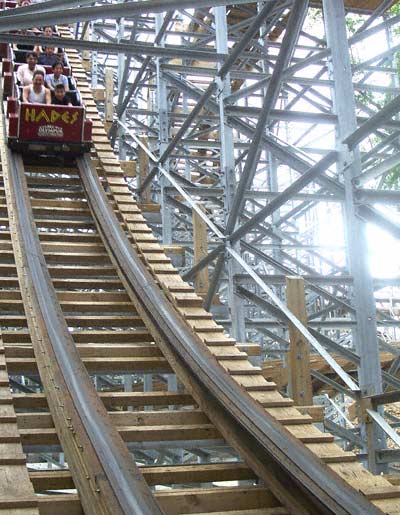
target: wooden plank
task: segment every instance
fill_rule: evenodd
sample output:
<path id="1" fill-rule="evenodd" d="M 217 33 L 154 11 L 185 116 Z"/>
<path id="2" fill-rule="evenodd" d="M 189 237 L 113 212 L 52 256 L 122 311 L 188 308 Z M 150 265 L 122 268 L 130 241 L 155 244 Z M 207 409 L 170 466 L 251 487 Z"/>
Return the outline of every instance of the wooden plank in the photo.
<path id="1" fill-rule="evenodd" d="M 86 314 L 80 315 L 67 315 L 65 317 L 69 327 L 116 327 L 120 328 L 127 327 L 143 327 L 143 322 L 141 318 L 135 314 L 122 315 L 118 314 L 104 315 L 90 315 Z M 3 314 L 1 320 L 3 325 L 9 327 L 22 327 L 26 326 L 26 318 L 22 315 L 9 315 Z"/>
<path id="2" fill-rule="evenodd" d="M 0 512 L 5 513 L 14 514 L 25 512 L 34 515 L 39 515 L 38 504 L 28 473 L 26 465 L 26 458 L 23 453 L 20 436 L 17 425 L 17 419 L 13 404 L 13 400 L 10 394 L 10 387 L 8 383 L 7 367 L 2 370 L 4 376 L 0 384 L 0 398 L 2 401 L 0 404 Z M 5 350 L 1 335 L 0 333 L 0 357 L 4 358 Z"/>
<path id="3" fill-rule="evenodd" d="M 78 495 L 70 494 L 60 495 L 46 496 L 38 497 L 40 511 L 40 515 L 84 515 Z"/>
<path id="4" fill-rule="evenodd" d="M 287 426 L 288 431 L 290 431 L 293 435 L 304 443 L 330 443 L 334 441 L 334 437 L 328 433 L 322 433 L 320 430 L 313 426 L 308 424 L 300 424 L 298 425 L 291 425 Z"/>
<path id="5" fill-rule="evenodd" d="M 261 487 L 245 487 L 227 488 L 219 487 L 221 488 L 203 489 L 193 489 L 162 491 L 155 493 L 157 500 L 166 513 L 176 515 L 184 513 L 219 512 L 217 511 L 263 508 L 277 506 L 280 504 L 268 489 Z"/>
<path id="6" fill-rule="evenodd" d="M 190 440 L 221 440 L 222 436 L 212 424 L 178 424 L 176 425 L 144 426 L 121 426 L 117 427 L 118 432 L 125 442 L 154 442 Z M 38 446 L 58 445 L 59 441 L 57 433 L 54 428 L 40 428 L 38 429 L 19 429 L 21 440 L 24 446 Z"/>
<path id="7" fill-rule="evenodd" d="M 200 425 L 209 424 L 209 421 L 203 412 L 197 409 L 185 410 L 149 411 L 112 411 L 108 412 L 113 423 L 118 426 L 133 426 L 137 427 L 142 426 L 171 426 Z M 54 428 L 52 417 L 50 413 L 24 413 L 17 413 L 16 420 L 19 429 L 24 430 L 29 429 L 50 428 Z"/>
<path id="8" fill-rule="evenodd" d="M 396 486 L 400 486 L 400 474 L 386 474 L 388 475 L 384 475 L 384 478 L 393 485 Z"/>
<path id="9" fill-rule="evenodd" d="M 147 406 L 157 406 L 166 407 L 175 405 L 184 406 L 192 406 L 194 402 L 191 396 L 187 394 L 167 391 L 154 391 L 152 392 L 99 392 L 100 397 L 107 408 L 126 408 L 132 406 L 137 408 Z M 15 394 L 10 398 L 10 402 L 13 400 L 15 407 L 20 409 L 35 408 L 47 408 L 47 401 L 44 394 L 27 394 Z"/>
<path id="10" fill-rule="evenodd" d="M 288 511 L 280 509 L 277 499 L 267 490 L 259 487 L 237 488 L 190 489 L 156 492 L 155 495 L 166 515 L 182 515 L 186 513 L 195 514 L 213 513 L 215 515 L 221 514 L 238 515 L 286 515 Z M 67 495 L 47 496 L 39 497 L 40 515 L 83 515 L 78 496 L 73 494 Z M 229 512 L 223 511 L 225 507 L 229 508 Z M 268 505 L 271 509 L 266 508 Z"/>
<path id="11" fill-rule="evenodd" d="M 90 373 L 148 373 L 152 372 L 163 373 L 172 373 L 171 367 L 165 358 L 161 357 L 105 357 L 99 358 L 82 358 L 83 363 Z M 32 373 L 37 374 L 38 372 L 36 360 L 33 358 L 11 358 L 7 360 L 7 366 L 11 374 L 21 375 Z"/>
<path id="12" fill-rule="evenodd" d="M 268 508 L 252 509 L 246 510 L 248 509 L 238 510 L 220 511 L 211 513 L 211 512 L 196 514 L 199 515 L 289 515 L 290 513 L 286 508 L 280 507 L 275 507 L 273 508 Z M 185 515 L 191 515 L 189 514 L 182 514 Z"/>
<path id="13" fill-rule="evenodd" d="M 123 358 L 125 357 L 133 359 L 143 357 L 148 357 L 155 358 L 162 357 L 162 354 L 158 346 L 146 343 L 140 344 L 125 344 L 121 345 L 117 344 L 77 344 L 77 348 L 82 358 Z M 31 345 L 7 345 L 5 348 L 5 355 L 7 360 L 14 358 L 34 358 L 34 353 Z"/>
<path id="14" fill-rule="evenodd" d="M 253 471 L 245 464 L 241 462 L 229 463 L 206 464 L 184 465 L 140 467 L 140 471 L 144 476 L 147 482 L 150 486 L 159 485 L 171 485 L 197 483 L 218 481 L 219 482 L 228 481 L 255 480 L 257 478 Z M 70 471 L 50 470 L 52 471 L 45 470 L 29 473 L 30 478 L 36 492 L 38 492 L 48 489 L 73 489 L 74 485 Z"/>

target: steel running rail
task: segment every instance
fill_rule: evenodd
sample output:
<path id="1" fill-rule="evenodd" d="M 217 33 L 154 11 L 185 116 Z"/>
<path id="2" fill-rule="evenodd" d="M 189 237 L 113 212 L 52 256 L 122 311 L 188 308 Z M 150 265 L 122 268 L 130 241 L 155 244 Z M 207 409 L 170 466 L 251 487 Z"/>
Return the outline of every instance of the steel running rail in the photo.
<path id="1" fill-rule="evenodd" d="M 136 308 L 157 343 L 182 382 L 230 445 L 240 452 L 242 457 L 292 514 L 349 514 L 370 515 L 382 512 L 331 470 L 267 412 L 246 392 L 239 385 L 217 361 L 203 342 L 189 328 L 160 290 L 154 279 L 134 251 L 116 216 L 109 203 L 98 176 L 86 157 L 78 159 L 78 166 L 90 209 L 101 237 L 118 272 L 119 276 Z"/>
<path id="2" fill-rule="evenodd" d="M 86 514 L 100 514 L 161 515 L 162 512 L 117 430 L 112 424 L 105 408 L 97 393 L 69 332 L 50 277 L 35 226 L 26 183 L 22 158 L 2 147 L 3 171 L 7 172 L 5 181 L 11 203 L 9 208 L 13 218 L 19 244 L 13 241 L 16 255 L 21 256 L 24 268 L 19 273 L 24 299 L 33 307 L 32 314 L 26 304 L 28 323 L 32 336 L 32 342 L 51 412 L 76 485 Z"/>

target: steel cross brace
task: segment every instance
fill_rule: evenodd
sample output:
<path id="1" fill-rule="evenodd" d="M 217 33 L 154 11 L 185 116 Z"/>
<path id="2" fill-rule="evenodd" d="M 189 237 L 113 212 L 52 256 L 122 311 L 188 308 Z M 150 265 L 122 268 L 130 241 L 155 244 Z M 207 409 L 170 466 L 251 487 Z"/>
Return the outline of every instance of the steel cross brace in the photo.
<path id="1" fill-rule="evenodd" d="M 108 4 L 77 9 L 71 8 L 80 3 L 93 3 L 86 0 L 79 2 L 73 0 L 68 3 L 69 8 L 62 11 L 62 19 L 63 23 L 72 23 L 82 21 L 91 21 L 98 18 L 111 18 L 130 17 L 153 13 L 161 13 L 172 10 L 178 10 L 193 6 L 193 0 L 163 0 L 129 1 L 122 4 Z M 0 19 L 0 32 L 23 28 L 30 28 L 32 25 L 32 13 L 33 9 L 29 7 L 18 8 L 17 14 L 5 15 L 1 14 Z M 56 24 L 60 22 L 60 13 L 57 12 L 55 4 L 50 5 L 52 10 L 44 11 L 47 2 L 41 4 L 35 12 L 35 23 L 40 26 Z M 196 0 L 196 8 L 212 7 L 232 4 L 232 0 Z M 248 3 L 248 0 L 234 0 L 234 4 L 241 4 Z M 268 3 L 276 0 L 264 0 Z"/>

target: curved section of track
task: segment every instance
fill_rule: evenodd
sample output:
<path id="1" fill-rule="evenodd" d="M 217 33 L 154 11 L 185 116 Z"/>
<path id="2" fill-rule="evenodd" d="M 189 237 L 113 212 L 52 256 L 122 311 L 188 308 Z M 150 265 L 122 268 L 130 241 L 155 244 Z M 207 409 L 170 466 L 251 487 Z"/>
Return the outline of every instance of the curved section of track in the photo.
<path id="1" fill-rule="evenodd" d="M 120 436 L 112 424 L 85 368 L 70 334 L 55 293 L 43 254 L 33 218 L 24 172 L 24 165 L 21 156 L 9 153 L 8 165 L 3 161 L 7 189 L 14 221 L 13 242 L 15 253 L 22 258 L 19 277 L 25 293 L 24 300 L 35 354 L 52 416 L 75 479 L 86 513 L 129 513 L 153 515 L 162 513 Z"/>
<path id="2" fill-rule="evenodd" d="M 250 364 L 246 355 L 201 306 L 203 302 L 179 276 L 145 222 L 128 189 L 121 170 L 110 149 L 77 53 L 72 51 L 68 54 L 94 124 L 95 150 L 90 158 L 79 161 L 80 177 L 76 168 L 58 169 L 40 164 L 26 167 L 19 158 L 10 160 L 12 166 L 7 170 L 8 155 L 3 143 L 1 153 L 9 220 L 3 216 L 0 246 L 4 250 L 0 267 L 3 295 L 0 299 L 5 355 L 9 374 L 40 374 L 45 393 L 13 394 L 20 439 L 25 452 L 37 453 L 40 446 L 66 452 L 70 470 L 29 472 L 37 497 L 23 501 L 39 504 L 40 514 L 64 513 L 74 515 L 85 513 L 161 513 L 158 504 L 167 515 L 210 514 L 238 515 L 363 514 L 400 512 L 400 492 L 383 478 L 373 476 L 356 462 L 356 457 L 334 445 L 333 437 L 314 428 L 311 417 L 302 413 Z M 94 391 L 88 371 L 99 377 L 131 375 L 139 379 L 136 391 L 116 391 L 113 383 L 108 391 Z M 169 375 L 174 372 L 187 390 L 165 391 L 165 383 L 156 385 L 156 391 L 146 391 L 145 374 Z M 197 452 L 211 449 L 207 463 L 183 462 L 184 450 Z M 174 466 L 159 464 L 157 459 L 175 448 L 182 455 Z M 154 462 L 143 458 L 140 472 L 135 468 L 129 453 L 154 453 Z M 13 254 L 4 229 L 8 224 L 14 248 Z M 141 495 L 129 496 L 137 484 Z M 18 270 L 20 292 L 14 269 Z M 117 459 L 120 470 L 112 467 Z M 150 492 L 148 487 L 163 487 Z"/>
<path id="3" fill-rule="evenodd" d="M 241 454 L 283 503 L 297 513 L 358 513 L 371 514 L 380 512 L 368 500 L 349 486 L 301 444 L 242 389 L 218 363 L 209 350 L 198 337 L 189 330 L 186 324 L 160 291 L 153 278 L 134 252 L 106 198 L 102 185 L 86 159 L 79 159 L 78 164 L 89 203 L 104 243 L 117 267 L 119 275 L 141 316 L 165 355 L 170 357 L 176 372 L 199 404 L 228 441 L 240 450 Z"/>

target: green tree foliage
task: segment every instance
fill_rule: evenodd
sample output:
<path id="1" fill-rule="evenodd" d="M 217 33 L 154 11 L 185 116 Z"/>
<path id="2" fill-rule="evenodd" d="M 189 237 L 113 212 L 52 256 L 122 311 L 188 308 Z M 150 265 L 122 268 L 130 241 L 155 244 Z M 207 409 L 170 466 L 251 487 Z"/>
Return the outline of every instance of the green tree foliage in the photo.
<path id="1" fill-rule="evenodd" d="M 397 15 L 400 14 L 400 3 L 398 2 L 392 6 L 389 11 L 389 14 L 393 15 Z"/>
<path id="2" fill-rule="evenodd" d="M 394 167 L 386 174 L 383 185 L 382 184 L 383 189 L 394 190 L 398 190 L 400 187 L 400 165 L 397 165 Z"/>
<path id="3" fill-rule="evenodd" d="M 384 107 L 389 101 L 393 99 L 393 94 L 386 94 L 376 93 L 366 90 L 359 91 L 355 90 L 355 98 L 357 103 L 378 110 Z M 387 172 L 383 180 L 382 187 L 385 189 L 400 189 L 400 165 L 397 165 Z M 349 36 L 353 35 L 365 21 L 365 16 L 350 13 L 346 17 L 346 24 Z M 323 22 L 322 9 L 310 9 L 307 21 L 310 29 Z M 393 63 L 397 70 L 398 81 L 400 84 L 400 51 L 394 54 Z M 400 0 L 388 10 L 388 16 L 393 16 L 400 15 Z M 369 139 L 371 147 L 379 143 L 380 139 L 371 135 Z M 353 65 L 358 63 L 359 60 L 355 54 L 351 54 L 351 60 Z M 393 29 L 395 35 L 400 36 L 400 28 Z M 360 71 L 360 77 L 354 76 L 355 81 L 363 75 Z"/>
<path id="4" fill-rule="evenodd" d="M 383 188 L 396 190 L 400 188 L 400 165 L 397 165 L 390 170 L 386 175 L 384 179 Z M 399 83 L 400 81 L 400 52 L 396 52 L 394 55 L 394 63 L 397 70 L 397 75 Z M 388 12 L 390 16 L 391 15 L 395 16 L 400 14 L 400 2 L 396 2 L 396 4 L 392 6 Z M 400 35 L 400 28 L 395 28 L 394 31 L 396 35 Z M 390 100 L 385 98 L 385 103 Z"/>

